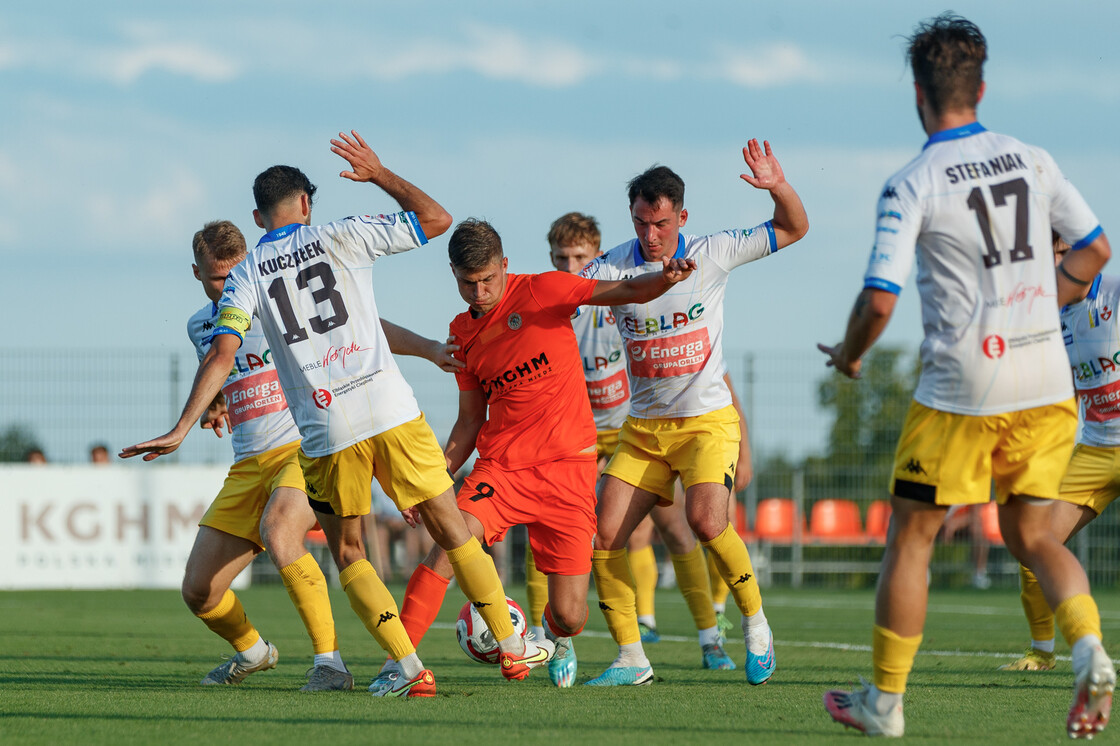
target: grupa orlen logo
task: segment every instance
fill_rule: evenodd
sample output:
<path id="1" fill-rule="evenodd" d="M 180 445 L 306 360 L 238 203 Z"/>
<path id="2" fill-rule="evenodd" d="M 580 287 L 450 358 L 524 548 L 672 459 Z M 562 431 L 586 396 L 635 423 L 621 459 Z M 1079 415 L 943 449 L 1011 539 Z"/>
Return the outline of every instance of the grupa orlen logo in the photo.
<path id="1" fill-rule="evenodd" d="M 982 349 L 985 355 L 990 359 L 997 359 L 1002 357 L 1005 353 L 1007 349 L 1007 345 L 1004 339 L 998 335 L 990 335 L 983 340 L 982 345 Z"/>
<path id="2" fill-rule="evenodd" d="M 325 389 L 317 389 L 313 395 L 313 401 L 318 408 L 325 410 L 330 406 L 333 398 L 330 392 Z"/>

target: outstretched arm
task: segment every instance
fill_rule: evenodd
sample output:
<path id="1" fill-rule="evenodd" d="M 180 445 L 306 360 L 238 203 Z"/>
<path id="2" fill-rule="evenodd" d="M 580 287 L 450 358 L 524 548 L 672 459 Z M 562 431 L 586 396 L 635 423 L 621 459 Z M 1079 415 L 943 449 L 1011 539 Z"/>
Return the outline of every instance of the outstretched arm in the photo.
<path id="1" fill-rule="evenodd" d="M 381 324 L 391 352 L 395 354 L 420 357 L 428 360 L 446 372 L 454 372 L 465 367 L 465 363 L 453 357 L 453 353 L 459 349 L 458 345 L 454 344 L 451 338 L 445 343 L 423 337 L 405 328 L 381 318 Z"/>
<path id="2" fill-rule="evenodd" d="M 453 427 L 444 450 L 448 470 L 453 474 L 461 468 L 474 449 L 478 435 L 487 417 L 487 405 L 485 395 L 482 389 L 460 390 L 458 417 Z"/>
<path id="3" fill-rule="evenodd" d="M 149 461 L 175 451 L 189 432 L 193 425 L 207 409 L 220 390 L 235 362 L 235 354 L 241 343 L 240 338 L 230 334 L 220 334 L 215 337 L 208 352 L 201 362 L 185 407 L 175 427 L 164 435 L 149 441 L 123 448 L 119 455 L 123 459 L 143 454 L 143 460 Z"/>
<path id="4" fill-rule="evenodd" d="M 805 209 L 797 193 L 785 179 L 783 170 L 772 152 L 769 142 L 764 140 L 764 150 L 760 148 L 757 139 L 752 139 L 743 150 L 743 156 L 751 175 L 741 174 L 742 179 L 756 188 L 769 191 L 775 203 L 775 210 L 771 221 L 779 249 L 797 241 L 807 233 L 809 224 Z"/>
<path id="5" fill-rule="evenodd" d="M 874 288 L 864 288 L 858 296 L 852 310 L 843 342 L 832 347 L 818 343 L 818 349 L 830 357 L 825 365 L 835 367 L 838 371 L 851 378 L 860 378 L 861 358 L 880 335 L 887 325 L 893 312 L 898 297 L 890 292 Z"/>
<path id="6" fill-rule="evenodd" d="M 616 281 L 599 281 L 587 302 L 591 305 L 623 305 L 631 303 L 644 303 L 660 296 L 675 284 L 687 278 L 696 267 L 696 261 L 689 259 L 672 259 L 662 257 L 663 268 L 661 273 L 650 272 L 626 280 Z"/>
<path id="7" fill-rule="evenodd" d="M 417 187 L 395 174 L 382 164 L 379 158 L 356 131 L 351 130 L 350 136 L 339 132 L 339 139 L 331 139 L 331 151 L 349 161 L 352 170 L 340 172 L 340 176 L 353 181 L 374 183 L 397 201 L 404 210 L 414 212 L 426 236 L 430 239 L 443 234 L 452 225 L 452 217 L 441 205 Z"/>

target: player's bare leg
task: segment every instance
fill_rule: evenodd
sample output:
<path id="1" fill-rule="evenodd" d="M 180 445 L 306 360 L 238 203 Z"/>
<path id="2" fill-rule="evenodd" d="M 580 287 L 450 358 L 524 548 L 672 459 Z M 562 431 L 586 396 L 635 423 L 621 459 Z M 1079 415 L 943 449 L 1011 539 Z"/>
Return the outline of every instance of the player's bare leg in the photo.
<path id="1" fill-rule="evenodd" d="M 1031 641 L 1022 658 L 1002 666 L 1000 670 L 1021 671 L 1050 670 L 1056 666 L 1053 611 L 1047 602 L 1037 578 L 1031 570 L 1020 564 L 1021 600 L 1031 634 Z M 1055 500 L 1051 509 L 1050 524 L 1054 535 L 1066 543 L 1099 515 L 1094 510 L 1086 506 Z"/>
<path id="2" fill-rule="evenodd" d="M 554 643 L 556 650 L 548 665 L 550 679 L 558 688 L 567 688 L 574 684 L 577 671 L 577 658 L 571 638 L 579 634 L 586 623 L 588 616 L 587 596 L 589 585 L 589 574 L 563 575 L 552 573 L 547 576 L 549 600 L 542 620 L 538 620 L 544 628 L 548 640 Z"/>
<path id="3" fill-rule="evenodd" d="M 1012 497 L 1000 509 L 1000 527 L 1009 551 L 1035 574 L 1048 604 L 1053 608 L 1057 624 L 1071 648 L 1075 678 L 1073 701 L 1067 721 L 1067 732 L 1072 737 L 1090 737 L 1104 728 L 1110 716 L 1112 696 L 1116 681 L 1116 671 L 1101 643 L 1101 629 L 1099 611 L 1089 592 L 1088 580 L 1079 562 L 1050 529 L 1051 503 L 1028 498 Z"/>
<path id="4" fill-rule="evenodd" d="M 619 656 L 603 674 L 586 683 L 590 685 L 603 686 L 644 684 L 652 681 L 652 671 L 641 644 L 635 605 L 635 585 L 627 558 L 626 545 L 633 531 L 659 500 L 657 495 L 637 488 L 609 474 L 601 477 L 597 508 L 597 531 L 594 544 L 593 571 L 602 610 L 610 632 L 620 649 Z"/>
<path id="5" fill-rule="evenodd" d="M 182 596 L 188 607 L 197 616 L 214 632 L 230 643 L 236 652 L 233 658 L 213 670 L 202 680 L 203 684 L 237 684 L 251 673 L 275 667 L 278 656 L 275 647 L 263 639 L 248 619 L 237 596 L 229 589 L 232 582 L 260 551 L 259 547 L 250 541 L 207 526 L 200 526 L 186 566 L 182 587 Z"/>
<path id="6" fill-rule="evenodd" d="M 286 589 L 304 624 L 312 643 L 314 659 L 308 682 L 300 691 L 349 690 L 353 688 L 353 679 L 340 654 L 326 580 L 318 563 L 307 550 L 304 542 L 307 533 L 317 521 L 304 492 L 290 487 L 278 487 L 272 494 L 261 518 L 260 529 L 262 540 L 284 583 Z"/>

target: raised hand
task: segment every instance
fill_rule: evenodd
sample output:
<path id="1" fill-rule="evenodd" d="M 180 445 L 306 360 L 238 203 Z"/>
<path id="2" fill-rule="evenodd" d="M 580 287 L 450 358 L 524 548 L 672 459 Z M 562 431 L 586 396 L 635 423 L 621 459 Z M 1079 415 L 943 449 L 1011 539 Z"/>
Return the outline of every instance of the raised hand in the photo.
<path id="1" fill-rule="evenodd" d="M 359 182 L 375 182 L 382 174 L 384 168 L 378 157 L 355 130 L 351 130 L 351 135 L 339 132 L 339 139 L 331 139 L 331 151 L 347 160 L 352 170 L 339 172 L 340 177 Z"/>
<path id="2" fill-rule="evenodd" d="M 743 150 L 744 160 L 751 174 L 741 174 L 742 179 L 756 188 L 760 189 L 771 190 L 785 182 L 784 173 L 778 161 L 772 152 L 771 147 L 768 141 L 764 141 L 764 152 L 756 139 L 751 139 Z"/>
<path id="3" fill-rule="evenodd" d="M 182 443 L 183 437 L 173 431 L 155 439 L 123 448 L 118 455 L 122 459 L 142 455 L 144 461 L 152 461 L 160 456 L 169 454 L 176 450 Z"/>

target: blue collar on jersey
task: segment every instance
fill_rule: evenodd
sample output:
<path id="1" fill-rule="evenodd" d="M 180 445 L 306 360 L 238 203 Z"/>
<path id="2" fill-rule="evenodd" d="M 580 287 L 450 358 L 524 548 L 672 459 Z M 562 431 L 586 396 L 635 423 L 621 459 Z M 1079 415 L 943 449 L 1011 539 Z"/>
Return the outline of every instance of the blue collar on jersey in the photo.
<path id="1" fill-rule="evenodd" d="M 1063 306 L 1061 310 L 1063 312 L 1070 307 L 1086 300 L 1092 300 L 1096 299 L 1103 276 L 1099 272 L 1093 281 L 1086 298 L 1076 302 Z"/>
<path id="2" fill-rule="evenodd" d="M 958 139 L 981 133 L 987 131 L 977 120 L 964 126 L 950 129 L 942 130 L 931 135 L 922 149 L 924 149 L 935 143 Z"/>
<path id="3" fill-rule="evenodd" d="M 641 252 L 641 245 L 639 239 L 634 239 L 633 256 L 635 266 L 640 266 L 647 262 Z M 683 235 L 678 234 L 678 246 L 676 251 L 672 258 L 677 259 L 683 259 L 685 256 L 685 244 Z"/>
<path id="4" fill-rule="evenodd" d="M 258 245 L 267 242 L 274 241 L 287 236 L 293 233 L 304 224 L 294 223 L 273 230 L 267 233 L 258 241 Z"/>

